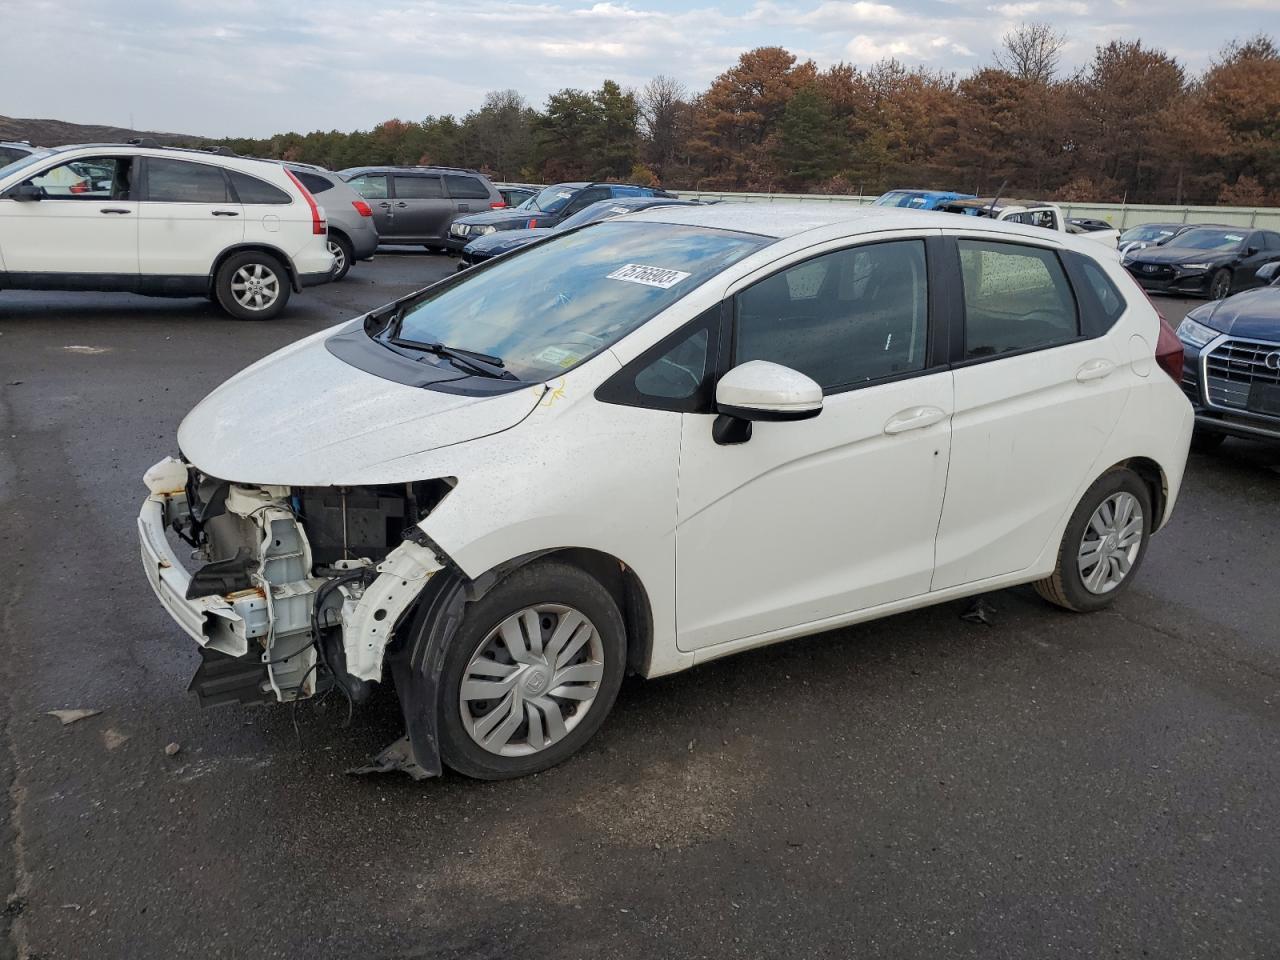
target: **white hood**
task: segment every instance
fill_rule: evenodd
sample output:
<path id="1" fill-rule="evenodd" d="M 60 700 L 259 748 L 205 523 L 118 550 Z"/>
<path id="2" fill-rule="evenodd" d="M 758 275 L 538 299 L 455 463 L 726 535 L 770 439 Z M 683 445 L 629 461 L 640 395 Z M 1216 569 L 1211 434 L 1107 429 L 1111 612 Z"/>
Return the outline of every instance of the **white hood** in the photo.
<path id="1" fill-rule="evenodd" d="M 266 357 L 215 389 L 188 414 L 179 428 L 178 439 L 183 455 L 208 475 L 236 482 L 264 485 L 321 486 L 405 482 L 432 477 L 402 475 L 392 461 L 507 430 L 531 413 L 546 389 L 541 384 L 494 396 L 465 396 L 393 382 L 358 369 L 330 354 L 324 341 L 336 331 L 328 329 Z M 406 461 L 405 474 L 414 468 Z"/>

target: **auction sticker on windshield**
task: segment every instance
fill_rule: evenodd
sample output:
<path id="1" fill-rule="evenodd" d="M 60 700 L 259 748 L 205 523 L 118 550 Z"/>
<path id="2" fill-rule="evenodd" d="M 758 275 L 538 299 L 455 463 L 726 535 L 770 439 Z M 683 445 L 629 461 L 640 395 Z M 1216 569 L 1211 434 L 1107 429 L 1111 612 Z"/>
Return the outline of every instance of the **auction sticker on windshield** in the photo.
<path id="1" fill-rule="evenodd" d="M 669 289 L 691 275 L 691 273 L 660 267 L 636 264 L 627 264 L 607 276 L 608 279 L 612 279 L 665 289 Z"/>

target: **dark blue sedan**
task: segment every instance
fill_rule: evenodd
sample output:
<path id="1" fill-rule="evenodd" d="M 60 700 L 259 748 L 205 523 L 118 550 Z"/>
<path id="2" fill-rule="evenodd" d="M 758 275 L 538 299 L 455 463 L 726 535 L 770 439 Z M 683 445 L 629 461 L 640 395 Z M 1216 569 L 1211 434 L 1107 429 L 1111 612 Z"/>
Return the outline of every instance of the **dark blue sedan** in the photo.
<path id="1" fill-rule="evenodd" d="M 1271 263 L 1258 270 L 1256 277 L 1266 285 L 1197 307 L 1188 313 L 1176 332 L 1184 347 L 1183 387 L 1196 410 L 1196 431 L 1192 446 L 1204 450 L 1217 446 L 1226 435 L 1256 439 L 1280 440 L 1280 263 Z"/>

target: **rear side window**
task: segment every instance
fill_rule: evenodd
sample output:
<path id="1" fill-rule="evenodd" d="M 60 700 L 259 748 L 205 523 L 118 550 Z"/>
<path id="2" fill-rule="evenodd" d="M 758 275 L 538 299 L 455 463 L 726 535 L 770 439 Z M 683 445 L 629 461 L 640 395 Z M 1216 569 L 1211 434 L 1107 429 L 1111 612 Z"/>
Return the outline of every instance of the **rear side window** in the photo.
<path id="1" fill-rule="evenodd" d="M 1105 317 L 1108 321 L 1113 322 L 1118 319 L 1126 307 L 1126 303 L 1117 288 L 1097 264 L 1087 258 L 1081 258 L 1079 262 L 1081 271 Z"/>
<path id="2" fill-rule="evenodd" d="M 1079 334 L 1078 307 L 1062 266 L 1054 251 L 1019 244 L 961 239 L 957 241 L 960 256 L 965 308 L 965 359 L 975 359 L 1035 348 L 1049 347 L 1075 339 Z"/>
<path id="3" fill-rule="evenodd" d="M 435 199 L 444 197 L 441 181 L 438 176 L 394 176 L 394 183 L 395 195 L 397 199 Z"/>
<path id="4" fill-rule="evenodd" d="M 27 153 L 13 148 L 0 147 L 0 166 L 6 165 L 27 155 Z"/>
<path id="5" fill-rule="evenodd" d="M 385 174 L 364 174 L 353 177 L 347 181 L 350 186 L 365 199 L 385 199 L 389 196 L 388 179 Z"/>
<path id="6" fill-rule="evenodd" d="M 490 195 L 484 184 L 473 176 L 445 174 L 444 180 L 450 195 L 453 199 L 488 199 Z"/>
<path id="7" fill-rule="evenodd" d="M 321 194 L 333 187 L 333 183 L 328 178 L 312 173 L 296 170 L 291 171 L 313 196 Z"/>
<path id="8" fill-rule="evenodd" d="M 151 157 L 146 160 L 147 199 L 153 202 L 221 203 L 229 202 L 227 183 L 220 167 L 184 161 Z"/>
<path id="9" fill-rule="evenodd" d="M 227 171 L 240 204 L 287 204 L 291 202 L 290 196 L 284 191 L 255 177 L 236 171 Z"/>
<path id="10" fill-rule="evenodd" d="M 1264 231 L 1261 235 L 1263 239 L 1262 248 L 1269 251 L 1280 251 L 1280 234 L 1268 231 Z"/>
<path id="11" fill-rule="evenodd" d="M 762 359 L 794 368 L 815 379 L 828 393 L 881 378 L 924 370 L 927 344 L 928 292 L 924 241 L 907 240 L 862 245 L 813 258 L 758 282 L 737 297 L 735 363 Z"/>

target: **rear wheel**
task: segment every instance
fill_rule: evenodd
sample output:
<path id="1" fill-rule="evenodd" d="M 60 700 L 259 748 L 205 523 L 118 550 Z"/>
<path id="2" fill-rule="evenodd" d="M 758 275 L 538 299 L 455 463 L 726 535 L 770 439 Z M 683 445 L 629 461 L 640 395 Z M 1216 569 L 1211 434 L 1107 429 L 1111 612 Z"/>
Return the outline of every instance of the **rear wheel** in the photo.
<path id="1" fill-rule="evenodd" d="M 288 275 L 280 261 L 269 254 L 257 251 L 246 251 L 232 255 L 223 262 L 215 278 L 214 293 L 218 304 L 234 318 L 244 320 L 266 320 L 274 318 L 285 308 L 291 292 Z"/>
<path id="2" fill-rule="evenodd" d="M 439 734 L 442 760 L 455 771 L 480 779 L 507 779 L 548 769 L 574 753 L 599 729 L 611 707 L 622 680 L 626 656 L 625 629 L 617 607 L 608 591 L 594 578 L 575 567 L 553 561 L 537 562 L 516 570 L 469 607 L 445 655 L 439 697 Z"/>
<path id="3" fill-rule="evenodd" d="M 1150 494 L 1143 480 L 1130 470 L 1119 468 L 1106 473 L 1093 484 L 1081 499 L 1065 530 L 1054 574 L 1034 585 L 1040 595 L 1054 604 L 1076 612 L 1091 612 L 1109 606 L 1131 582 L 1145 555 L 1153 518 Z"/>
<path id="4" fill-rule="evenodd" d="M 1209 292 L 1210 299 L 1215 300 L 1226 298 L 1231 293 L 1232 278 L 1230 269 L 1220 268 L 1213 276 L 1210 283 Z"/>
<path id="5" fill-rule="evenodd" d="M 353 246 L 343 234 L 330 232 L 326 242 L 327 248 L 334 257 L 334 264 L 332 276 L 333 281 L 340 281 L 345 277 L 351 268 L 353 260 Z"/>

